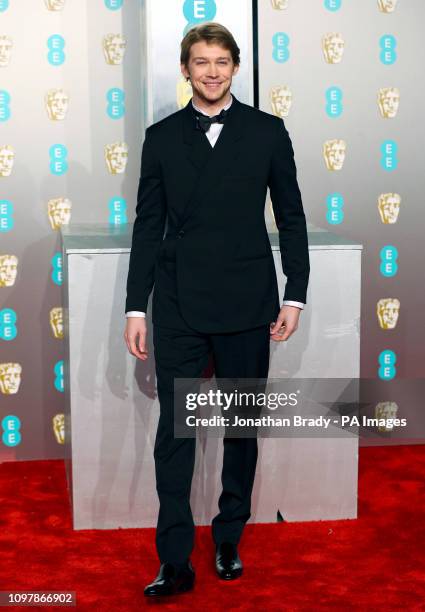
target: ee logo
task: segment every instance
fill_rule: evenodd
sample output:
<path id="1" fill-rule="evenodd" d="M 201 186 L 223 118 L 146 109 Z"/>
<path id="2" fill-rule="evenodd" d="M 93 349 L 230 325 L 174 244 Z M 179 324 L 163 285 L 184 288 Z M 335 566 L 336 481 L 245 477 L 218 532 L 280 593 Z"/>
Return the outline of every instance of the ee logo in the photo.
<path id="1" fill-rule="evenodd" d="M 55 388 L 60 392 L 64 391 L 63 365 L 63 360 L 59 360 L 54 366 L 54 371 L 55 375 L 54 384 Z"/>
<path id="2" fill-rule="evenodd" d="M 52 270 L 51 277 L 53 282 L 57 285 L 62 285 L 63 277 L 63 271 L 62 273 L 63 263 L 62 255 L 59 251 L 51 258 Z"/>
<path id="3" fill-rule="evenodd" d="M 2 420 L 2 427 L 3 431 L 2 436 L 2 440 L 5 446 L 12 447 L 19 445 L 21 441 L 21 435 L 20 431 L 21 424 L 20 420 L 17 416 L 13 415 L 6 415 Z"/>
<path id="4" fill-rule="evenodd" d="M 108 204 L 109 216 L 108 218 L 110 223 L 114 225 L 118 225 L 127 223 L 127 217 L 126 213 L 127 207 L 125 199 L 119 197 L 113 197 L 109 200 Z"/>
<path id="5" fill-rule="evenodd" d="M 123 117 L 125 113 L 125 109 L 124 102 L 125 94 L 123 90 L 119 88 L 112 88 L 107 92 L 106 96 L 108 104 L 107 105 L 107 112 L 108 116 L 112 119 L 118 119 Z"/>
<path id="6" fill-rule="evenodd" d="M 341 8 L 342 0 L 324 0 L 324 5 L 327 10 L 332 11 L 332 12 L 337 11 Z"/>
<path id="7" fill-rule="evenodd" d="M 49 151 L 50 159 L 50 169 L 51 173 L 57 175 L 61 175 L 65 173 L 68 169 L 67 155 L 68 155 L 67 149 L 64 145 L 60 144 L 55 144 L 50 147 Z"/>
<path id="8" fill-rule="evenodd" d="M 185 18 L 188 22 L 184 30 L 184 35 L 193 26 L 205 21 L 212 21 L 216 14 L 217 9 L 215 0 L 185 0 L 183 7 L 183 13 Z"/>
<path id="9" fill-rule="evenodd" d="M 118 10 L 122 8 L 123 4 L 123 0 L 104 0 L 105 6 L 107 9 L 112 10 Z"/>
<path id="10" fill-rule="evenodd" d="M 389 34 L 386 34 L 381 37 L 379 41 L 380 48 L 380 52 L 379 56 L 382 63 L 386 65 L 390 65 L 396 62 L 397 56 L 395 48 L 397 43 L 395 37 Z"/>
<path id="11" fill-rule="evenodd" d="M 329 117 L 334 118 L 339 117 L 341 114 L 343 109 L 342 102 L 342 90 L 338 87 L 332 86 L 327 89 L 325 93 L 326 105 L 326 112 Z"/>
<path id="12" fill-rule="evenodd" d="M 334 193 L 328 195 L 326 199 L 326 204 L 327 210 L 326 215 L 326 219 L 328 223 L 334 225 L 342 223 L 344 216 L 343 205 L 344 207 L 344 200 L 343 196 L 339 193 Z"/>
<path id="13" fill-rule="evenodd" d="M 285 63 L 289 58 L 289 36 L 284 32 L 277 32 L 273 36 L 272 41 L 273 49 L 272 54 L 273 60 L 279 63 Z"/>
<path id="14" fill-rule="evenodd" d="M 0 338 L 7 341 L 15 339 L 17 335 L 17 331 L 16 324 L 17 316 L 15 311 L 11 309 L 8 308 L 0 310 Z"/>
<path id="15" fill-rule="evenodd" d="M 396 142 L 392 140 L 387 140 L 382 143 L 380 148 L 381 152 L 381 160 L 380 160 L 382 168 L 387 171 L 392 171 L 397 167 L 398 163 L 397 154 L 398 148 Z"/>
<path id="16" fill-rule="evenodd" d="M 0 121 L 7 121 L 10 117 L 11 113 L 10 108 L 10 94 L 5 90 L 0 90 Z"/>
<path id="17" fill-rule="evenodd" d="M 395 246 L 390 245 L 386 245 L 381 249 L 380 254 L 381 262 L 380 267 L 380 271 L 382 275 L 386 277 L 390 277 L 395 276 L 398 270 L 397 257 L 398 259 L 398 251 Z"/>
<path id="18" fill-rule="evenodd" d="M 11 201 L 5 199 L 0 201 L 0 232 L 7 232 L 13 229 L 14 225 L 13 212 L 13 206 Z"/>
<path id="19" fill-rule="evenodd" d="M 395 353 L 392 350 L 386 349 L 381 352 L 378 358 L 379 368 L 378 373 L 379 377 L 383 380 L 390 380 L 394 378 L 396 374 L 396 370 L 395 365 L 397 358 Z"/>
<path id="20" fill-rule="evenodd" d="M 55 34 L 48 38 L 47 44 L 48 48 L 48 52 L 47 59 L 51 65 L 56 66 L 63 64 L 65 60 L 65 55 L 63 49 L 65 45 L 65 40 L 61 35 Z"/>

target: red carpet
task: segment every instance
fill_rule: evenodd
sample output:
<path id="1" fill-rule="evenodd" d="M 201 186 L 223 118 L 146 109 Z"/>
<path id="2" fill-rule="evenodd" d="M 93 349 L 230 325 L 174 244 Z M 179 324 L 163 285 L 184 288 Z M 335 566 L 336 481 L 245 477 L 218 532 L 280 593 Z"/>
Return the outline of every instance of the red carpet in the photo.
<path id="1" fill-rule="evenodd" d="M 239 550 L 245 569 L 243 577 L 234 582 L 221 582 L 214 573 L 212 544 L 209 527 L 197 528 L 196 546 L 192 559 L 198 578 L 193 592 L 173 597 L 164 604 L 145 600 L 142 588 L 155 577 L 158 566 L 154 544 L 154 529 L 94 531 L 72 531 L 64 467 L 62 461 L 42 461 L 0 464 L 1 534 L 0 590 L 73 590 L 77 592 L 77 610 L 114 611 L 134 611 L 160 605 L 166 610 L 269 610 L 288 611 L 347 610 L 376 611 L 425 610 L 425 446 L 360 448 L 359 518 L 355 520 L 246 526 Z"/>

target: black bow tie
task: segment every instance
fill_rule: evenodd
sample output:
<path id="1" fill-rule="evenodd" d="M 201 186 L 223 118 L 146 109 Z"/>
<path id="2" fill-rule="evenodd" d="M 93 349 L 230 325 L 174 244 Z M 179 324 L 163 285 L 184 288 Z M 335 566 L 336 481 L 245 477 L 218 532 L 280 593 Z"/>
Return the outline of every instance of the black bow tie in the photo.
<path id="1" fill-rule="evenodd" d="M 206 115 L 196 112 L 196 127 L 206 133 L 209 129 L 213 123 L 219 123 L 223 124 L 228 114 L 228 110 L 222 109 L 220 113 L 217 115 L 210 117 Z"/>

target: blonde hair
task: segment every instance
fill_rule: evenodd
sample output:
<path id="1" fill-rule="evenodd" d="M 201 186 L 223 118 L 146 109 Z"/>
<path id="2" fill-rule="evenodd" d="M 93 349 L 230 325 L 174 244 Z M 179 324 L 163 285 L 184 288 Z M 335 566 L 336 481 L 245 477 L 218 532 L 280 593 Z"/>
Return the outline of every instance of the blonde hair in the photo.
<path id="1" fill-rule="evenodd" d="M 187 67 L 189 62 L 190 54 L 190 50 L 193 44 L 204 40 L 208 44 L 215 43 L 227 50 L 230 51 L 234 65 L 239 65 L 240 61 L 240 50 L 232 34 L 226 27 L 219 23 L 215 22 L 207 22 L 195 26 L 188 31 L 181 42 L 181 47 L 180 62 Z"/>

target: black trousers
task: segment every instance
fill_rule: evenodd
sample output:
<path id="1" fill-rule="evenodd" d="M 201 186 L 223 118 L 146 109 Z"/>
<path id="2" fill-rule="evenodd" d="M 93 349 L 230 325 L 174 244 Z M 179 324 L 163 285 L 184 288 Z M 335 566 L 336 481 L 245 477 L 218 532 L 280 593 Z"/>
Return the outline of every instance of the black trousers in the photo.
<path id="1" fill-rule="evenodd" d="M 236 333 L 214 334 L 205 334 L 198 332 L 181 322 L 178 329 L 154 324 L 153 337 L 160 415 L 154 449 L 156 484 L 160 505 L 156 534 L 156 545 L 160 562 L 183 563 L 188 559 L 193 549 L 195 529 L 190 504 L 190 493 L 195 460 L 196 438 L 174 438 L 174 378 L 199 378 L 208 364 L 211 352 L 214 360 L 214 370 L 216 378 L 267 378 L 269 369 L 270 345 L 269 324 Z M 244 526 L 251 514 L 251 497 L 256 468 L 258 451 L 256 437 L 246 438 L 229 438 L 223 437 L 222 491 L 218 501 L 219 511 L 212 521 L 212 537 L 216 544 L 224 541 L 239 542 Z M 169 306 L 176 307 L 174 298 Z"/>

